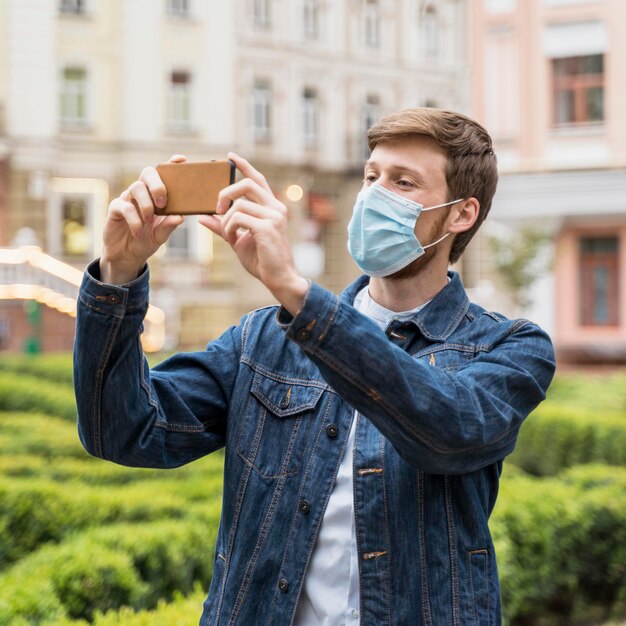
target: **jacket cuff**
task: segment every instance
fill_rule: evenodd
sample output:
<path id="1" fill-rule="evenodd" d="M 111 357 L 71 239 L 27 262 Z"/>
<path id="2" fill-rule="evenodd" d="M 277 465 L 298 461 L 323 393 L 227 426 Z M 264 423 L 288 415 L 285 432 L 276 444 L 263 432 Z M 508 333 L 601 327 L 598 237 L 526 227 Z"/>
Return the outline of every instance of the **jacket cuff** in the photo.
<path id="1" fill-rule="evenodd" d="M 149 295 L 149 270 L 147 264 L 136 279 L 122 285 L 114 285 L 101 282 L 100 277 L 99 259 L 92 262 L 86 269 L 80 289 L 79 296 L 80 301 L 91 309 L 101 313 L 115 317 L 123 317 L 127 312 L 136 311 L 145 311 L 148 305 Z"/>
<path id="2" fill-rule="evenodd" d="M 323 341 L 335 318 L 339 305 L 339 299 L 336 295 L 313 282 L 306 294 L 301 310 L 293 317 L 283 306 L 278 310 L 276 318 L 278 324 L 285 330 L 287 338 L 298 344 L 305 350 L 312 351 Z"/>

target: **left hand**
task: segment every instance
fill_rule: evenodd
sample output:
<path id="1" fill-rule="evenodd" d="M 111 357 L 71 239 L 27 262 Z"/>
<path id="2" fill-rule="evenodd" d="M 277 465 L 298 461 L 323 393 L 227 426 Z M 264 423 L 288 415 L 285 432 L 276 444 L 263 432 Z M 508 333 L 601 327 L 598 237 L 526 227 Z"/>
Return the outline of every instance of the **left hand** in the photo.
<path id="1" fill-rule="evenodd" d="M 247 161 L 232 152 L 228 156 L 245 178 L 220 192 L 217 208 L 217 215 L 205 215 L 200 217 L 199 222 L 229 243 L 245 269 L 263 283 L 290 313 L 295 315 L 301 307 L 310 283 L 297 272 L 288 237 L 288 212 L 286 206 L 275 197 L 264 176 Z"/>

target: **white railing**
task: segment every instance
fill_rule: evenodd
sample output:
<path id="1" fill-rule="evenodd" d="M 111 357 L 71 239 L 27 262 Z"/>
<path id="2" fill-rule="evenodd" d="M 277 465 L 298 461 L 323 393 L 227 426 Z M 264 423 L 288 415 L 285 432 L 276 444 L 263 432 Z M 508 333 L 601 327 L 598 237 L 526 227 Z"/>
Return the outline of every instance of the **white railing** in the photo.
<path id="1" fill-rule="evenodd" d="M 82 281 L 83 273 L 75 268 L 45 253 L 38 246 L 22 246 L 14 248 L 0 248 L 0 299 L 34 300 L 75 318 L 78 289 Z M 148 352 L 154 352 L 162 348 L 164 340 L 164 325 L 165 317 L 162 310 L 150 305 L 144 321 L 144 332 L 142 336 L 143 347 Z"/>

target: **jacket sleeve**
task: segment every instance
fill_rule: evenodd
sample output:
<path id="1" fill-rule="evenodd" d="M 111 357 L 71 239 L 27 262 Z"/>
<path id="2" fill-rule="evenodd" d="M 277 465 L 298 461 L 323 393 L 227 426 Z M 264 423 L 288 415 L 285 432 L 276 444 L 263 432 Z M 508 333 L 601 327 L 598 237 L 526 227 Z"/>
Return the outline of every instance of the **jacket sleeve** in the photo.
<path id="1" fill-rule="evenodd" d="M 277 320 L 285 327 L 288 338 L 297 343 L 318 368 L 329 384 L 350 404 L 377 427 L 407 462 L 429 473 L 453 474 L 471 472 L 502 459 L 514 449 L 519 428 L 523 420 L 544 398 L 555 369 L 553 347 L 548 335 L 534 324 L 525 321 L 511 326 L 511 331 L 488 350 L 481 351 L 461 369 L 448 371 L 420 362 L 391 342 L 376 324 L 344 301 L 314 283 L 307 294 L 302 310 L 293 318 L 282 309 Z"/>
<path id="2" fill-rule="evenodd" d="M 86 450 L 93 455 L 129 466 L 165 468 L 177 467 L 224 446 L 226 418 L 231 391 L 235 383 L 241 344 L 239 327 L 231 328 L 203 352 L 175 355 L 151 371 L 143 354 L 140 339 L 144 317 L 148 306 L 148 270 L 129 285 L 117 286 L 100 283 L 97 261 L 86 272 L 79 292 L 76 337 L 74 349 L 74 381 L 78 412 L 79 437 Z"/>

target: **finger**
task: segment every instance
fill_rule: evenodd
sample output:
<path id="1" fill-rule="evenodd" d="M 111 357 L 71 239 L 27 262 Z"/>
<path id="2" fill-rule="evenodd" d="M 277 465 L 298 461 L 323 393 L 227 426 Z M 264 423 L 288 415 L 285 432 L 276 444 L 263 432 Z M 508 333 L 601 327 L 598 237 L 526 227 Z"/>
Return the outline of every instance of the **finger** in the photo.
<path id="1" fill-rule="evenodd" d="M 169 238 L 171 234 L 178 226 L 184 222 L 184 217 L 180 215 L 171 215 L 166 217 L 155 227 L 154 234 L 155 241 L 160 244 L 165 243 Z"/>
<path id="2" fill-rule="evenodd" d="M 109 206 L 109 215 L 113 220 L 126 222 L 131 233 L 135 238 L 139 237 L 143 228 L 143 221 L 139 214 L 139 210 L 135 204 L 128 199 L 124 199 L 122 196 L 113 200 Z"/>
<path id="3" fill-rule="evenodd" d="M 173 163 L 179 163 L 186 162 L 187 160 L 186 156 L 178 154 L 173 154 L 170 158 L 168 162 Z"/>
<path id="4" fill-rule="evenodd" d="M 215 215 L 201 215 L 198 219 L 199 223 L 223 239 L 225 239 L 222 226 L 223 222 L 222 218 Z"/>
<path id="5" fill-rule="evenodd" d="M 164 184 L 155 167 L 146 167 L 141 173 L 139 179 L 146 187 L 153 200 L 155 207 L 164 208 L 167 202 L 167 192 Z"/>
<path id="6" fill-rule="evenodd" d="M 135 181 L 128 189 L 129 200 L 134 201 L 140 213 L 140 216 L 144 222 L 152 219 L 154 215 L 154 206 L 153 199 L 144 183 L 140 181 Z"/>
<path id="7" fill-rule="evenodd" d="M 273 196 L 273 194 L 270 187 L 264 175 L 253 167 L 247 160 L 233 152 L 228 152 L 228 158 L 234 162 L 237 168 L 245 178 L 249 178 L 253 180 Z"/>
<path id="8" fill-rule="evenodd" d="M 280 204 L 269 189 L 269 191 L 250 178 L 245 178 L 221 190 L 218 196 L 217 210 L 218 214 L 222 214 L 226 213 L 235 201 L 243 197 L 258 203 L 278 210 Z"/>
<path id="9" fill-rule="evenodd" d="M 233 247 L 241 236 L 240 230 L 243 229 L 248 231 L 253 235 L 257 233 L 266 225 L 266 221 L 248 214 L 237 211 L 228 222 L 222 225 L 225 240 Z"/>
<path id="10" fill-rule="evenodd" d="M 270 220 L 276 217 L 276 212 L 272 210 L 244 198 L 238 198 L 224 216 L 222 222 L 222 227 L 225 228 L 238 212 L 241 212 L 261 220 Z"/>

